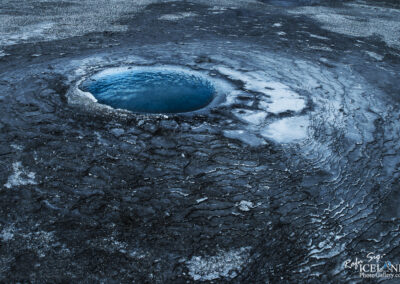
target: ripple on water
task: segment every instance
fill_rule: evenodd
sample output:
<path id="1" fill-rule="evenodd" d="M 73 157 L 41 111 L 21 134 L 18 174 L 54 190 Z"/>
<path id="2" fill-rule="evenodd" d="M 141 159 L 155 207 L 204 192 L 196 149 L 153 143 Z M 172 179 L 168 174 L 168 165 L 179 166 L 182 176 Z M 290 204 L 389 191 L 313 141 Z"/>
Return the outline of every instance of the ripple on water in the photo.
<path id="1" fill-rule="evenodd" d="M 194 111 L 202 108 L 208 105 L 214 98 L 216 91 L 210 80 L 200 74 L 191 73 L 162 68 L 134 68 L 136 69 L 120 71 L 112 73 L 105 73 L 95 76 L 83 82 L 81 86 L 82 90 L 89 92 L 96 98 L 99 103 L 108 105 L 114 108 L 125 109 L 135 112 L 146 113 L 180 113 Z"/>

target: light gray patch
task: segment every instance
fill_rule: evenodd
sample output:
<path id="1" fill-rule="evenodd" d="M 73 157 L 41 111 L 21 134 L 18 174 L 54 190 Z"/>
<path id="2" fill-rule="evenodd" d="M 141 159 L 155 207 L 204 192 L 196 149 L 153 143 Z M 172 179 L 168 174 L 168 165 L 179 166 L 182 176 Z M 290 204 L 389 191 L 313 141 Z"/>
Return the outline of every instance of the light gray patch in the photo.
<path id="1" fill-rule="evenodd" d="M 183 19 L 188 17 L 192 17 L 197 16 L 197 14 L 189 12 L 181 12 L 183 13 L 171 14 L 167 14 L 163 15 L 158 18 L 160 20 L 175 21 Z"/>
<path id="2" fill-rule="evenodd" d="M 247 212 L 251 210 L 251 209 L 255 207 L 254 206 L 253 202 L 248 201 L 244 200 L 243 200 L 236 204 L 236 205 L 240 211 Z"/>
<path id="3" fill-rule="evenodd" d="M 189 260 L 185 262 L 189 271 L 189 275 L 196 281 L 209 281 L 221 278 L 234 279 L 242 270 L 244 265 L 250 256 L 249 252 L 251 248 L 249 247 L 244 247 L 236 250 L 226 251 L 222 251 L 218 254 L 214 256 L 200 257 L 202 256 L 194 256 Z"/>
<path id="4" fill-rule="evenodd" d="M 384 56 L 381 55 L 371 51 L 366 51 L 364 52 L 372 58 L 378 61 L 382 61 L 384 57 Z"/>
<path id="5" fill-rule="evenodd" d="M 30 172 L 23 168 L 22 163 L 20 162 L 14 162 L 12 166 L 13 167 L 13 171 L 12 175 L 10 175 L 7 182 L 4 186 L 9 189 L 15 186 L 28 185 L 32 185 L 36 184 L 35 178 L 35 174 L 34 172 Z"/>
<path id="6" fill-rule="evenodd" d="M 322 24 L 322 28 L 334 32 L 351 36 L 362 37 L 367 37 L 375 35 L 380 35 L 389 46 L 400 48 L 400 27 L 399 22 L 400 14 L 400 10 L 357 3 L 346 3 L 344 8 L 336 8 L 321 6 L 313 6 L 301 7 L 290 10 L 288 13 L 308 16 Z"/>
<path id="7" fill-rule="evenodd" d="M 0 234 L 0 238 L 5 242 L 7 242 L 13 239 L 14 238 L 14 234 L 15 228 L 13 226 L 9 226 L 4 228 L 3 229 Z"/>

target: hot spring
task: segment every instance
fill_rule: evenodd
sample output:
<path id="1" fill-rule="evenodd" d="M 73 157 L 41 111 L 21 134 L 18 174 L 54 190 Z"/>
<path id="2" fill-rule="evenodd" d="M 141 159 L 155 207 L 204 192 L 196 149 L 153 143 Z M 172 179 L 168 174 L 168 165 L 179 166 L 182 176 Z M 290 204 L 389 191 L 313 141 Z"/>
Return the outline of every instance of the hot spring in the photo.
<path id="1" fill-rule="evenodd" d="M 181 113 L 194 111 L 205 107 L 212 101 L 216 93 L 215 88 L 210 80 L 201 73 L 176 69 L 172 68 L 143 67 L 102 72 L 84 81 L 80 86 L 83 91 L 91 93 L 98 103 L 107 105 L 117 109 L 123 109 L 140 113 Z"/>

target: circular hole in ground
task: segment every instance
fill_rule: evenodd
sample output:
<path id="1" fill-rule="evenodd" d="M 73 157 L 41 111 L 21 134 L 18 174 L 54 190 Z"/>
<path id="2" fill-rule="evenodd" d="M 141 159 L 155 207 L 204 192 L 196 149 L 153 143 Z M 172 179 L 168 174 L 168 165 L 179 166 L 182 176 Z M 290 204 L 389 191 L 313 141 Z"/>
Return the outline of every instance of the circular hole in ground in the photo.
<path id="1" fill-rule="evenodd" d="M 143 67 L 145 68 L 139 68 L 120 70 L 104 71 L 84 81 L 80 86 L 83 91 L 91 93 L 98 102 L 115 108 L 128 110 L 141 113 L 181 113 L 194 111 L 205 107 L 212 101 L 215 95 L 216 91 L 211 81 L 200 73 L 194 72 L 187 72 L 176 69 Z"/>

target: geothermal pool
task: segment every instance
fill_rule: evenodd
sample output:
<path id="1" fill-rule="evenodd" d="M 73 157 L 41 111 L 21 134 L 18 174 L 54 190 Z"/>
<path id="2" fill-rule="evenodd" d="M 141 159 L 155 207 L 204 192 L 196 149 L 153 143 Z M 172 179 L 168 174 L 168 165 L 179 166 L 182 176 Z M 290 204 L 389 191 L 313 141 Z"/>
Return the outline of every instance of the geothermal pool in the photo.
<path id="1" fill-rule="evenodd" d="M 112 72 L 106 72 L 90 78 L 82 83 L 81 89 L 92 94 L 96 98 L 99 103 L 108 105 L 114 108 L 123 109 L 141 113 L 180 113 L 194 111 L 202 108 L 208 105 L 214 99 L 215 89 L 210 81 L 200 74 L 184 72 L 171 69 L 159 68 L 155 67 L 153 68 L 138 68 Z"/>

